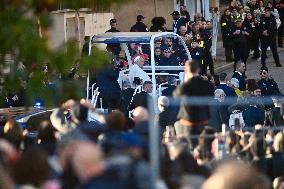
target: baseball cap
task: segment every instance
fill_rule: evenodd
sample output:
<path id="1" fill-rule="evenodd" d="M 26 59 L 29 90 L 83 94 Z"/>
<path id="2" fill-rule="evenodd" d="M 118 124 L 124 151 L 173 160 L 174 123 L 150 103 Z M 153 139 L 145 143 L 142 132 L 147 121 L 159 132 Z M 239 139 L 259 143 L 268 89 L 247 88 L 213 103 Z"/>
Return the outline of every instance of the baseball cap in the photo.
<path id="1" fill-rule="evenodd" d="M 118 21 L 115 19 L 111 19 L 110 22 L 110 24 L 115 23 Z"/>
<path id="2" fill-rule="evenodd" d="M 193 37 L 191 41 L 192 42 L 198 42 L 198 41 L 196 37 Z"/>
<path id="3" fill-rule="evenodd" d="M 164 49 L 164 52 L 171 52 L 173 51 L 169 48 Z"/>
<path id="4" fill-rule="evenodd" d="M 262 66 L 260 71 L 264 71 L 268 72 L 268 68 L 266 66 Z"/>
<path id="5" fill-rule="evenodd" d="M 144 19 L 146 18 L 142 15 L 138 15 L 137 17 L 137 21 L 142 21 L 140 20 Z"/>
<path id="6" fill-rule="evenodd" d="M 169 15 L 180 15 L 179 11 L 174 11 Z"/>

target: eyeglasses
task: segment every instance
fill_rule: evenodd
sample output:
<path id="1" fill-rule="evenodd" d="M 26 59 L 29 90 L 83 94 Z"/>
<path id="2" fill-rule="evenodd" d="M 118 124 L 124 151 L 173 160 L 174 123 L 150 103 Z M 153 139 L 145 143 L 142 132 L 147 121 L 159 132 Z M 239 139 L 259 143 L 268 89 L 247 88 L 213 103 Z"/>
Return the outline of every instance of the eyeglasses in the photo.
<path id="1" fill-rule="evenodd" d="M 266 75 L 268 73 L 264 71 L 259 73 L 261 74 L 259 75 Z"/>
<path id="2" fill-rule="evenodd" d="M 165 51 L 165 53 L 171 53 L 171 51 Z"/>

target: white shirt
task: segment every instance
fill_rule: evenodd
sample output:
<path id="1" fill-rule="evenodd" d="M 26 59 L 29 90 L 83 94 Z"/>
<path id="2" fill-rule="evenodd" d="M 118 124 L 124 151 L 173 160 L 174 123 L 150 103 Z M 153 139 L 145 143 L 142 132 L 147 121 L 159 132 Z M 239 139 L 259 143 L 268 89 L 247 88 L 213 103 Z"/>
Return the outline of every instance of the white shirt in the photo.
<path id="1" fill-rule="evenodd" d="M 135 86 L 133 83 L 135 77 L 137 77 L 143 80 L 143 82 L 147 81 L 151 81 L 151 80 L 147 73 L 137 65 L 135 64 L 129 68 L 129 79 L 132 87 L 136 87 Z"/>

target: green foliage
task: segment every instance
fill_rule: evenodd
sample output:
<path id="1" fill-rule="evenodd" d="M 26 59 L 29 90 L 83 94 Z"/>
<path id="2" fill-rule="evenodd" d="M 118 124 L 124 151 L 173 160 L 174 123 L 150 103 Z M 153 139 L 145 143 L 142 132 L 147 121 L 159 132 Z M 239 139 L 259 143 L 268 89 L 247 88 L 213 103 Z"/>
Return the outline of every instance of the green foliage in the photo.
<path id="1" fill-rule="evenodd" d="M 40 97 L 44 98 L 47 105 L 54 106 L 69 98 L 79 98 L 84 96 L 86 87 L 83 80 L 74 80 L 66 79 L 66 75 L 68 75 L 70 68 L 75 65 L 79 65 L 78 70 L 78 74 L 86 75 L 88 69 L 97 71 L 103 67 L 103 65 L 109 62 L 108 54 L 93 47 L 91 56 L 81 56 L 81 49 L 78 49 L 77 44 L 73 41 L 69 41 L 56 50 L 48 49 L 47 40 L 39 35 L 39 22 L 43 33 L 51 26 L 49 10 L 54 10 L 63 4 L 67 8 L 78 9 L 82 7 L 94 10 L 110 7 L 114 3 L 122 3 L 130 0 L 5 0 L 0 2 L 0 68 L 10 68 L 9 74 L 4 74 L 2 69 L 0 69 L 0 78 L 5 78 L 2 84 L 4 93 L 0 95 L 0 101 L 3 101 L 5 96 L 10 92 L 16 94 L 24 85 L 27 91 L 26 96 L 29 105 L 36 99 Z M 55 83 L 55 88 L 50 89 L 47 85 L 50 82 Z M 7 64 L 6 56 L 13 58 Z M 48 72 L 43 72 L 45 66 L 48 66 Z M 23 81 L 27 82 L 23 85 Z"/>

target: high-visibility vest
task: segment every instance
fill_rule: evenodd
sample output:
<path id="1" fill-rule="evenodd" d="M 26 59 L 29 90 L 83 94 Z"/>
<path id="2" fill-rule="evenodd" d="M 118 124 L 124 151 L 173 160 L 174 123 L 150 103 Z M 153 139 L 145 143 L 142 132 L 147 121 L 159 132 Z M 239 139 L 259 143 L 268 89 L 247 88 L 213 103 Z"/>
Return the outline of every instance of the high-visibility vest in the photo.
<path id="1" fill-rule="evenodd" d="M 204 41 L 203 40 L 199 42 L 199 46 L 200 48 L 204 48 Z"/>

